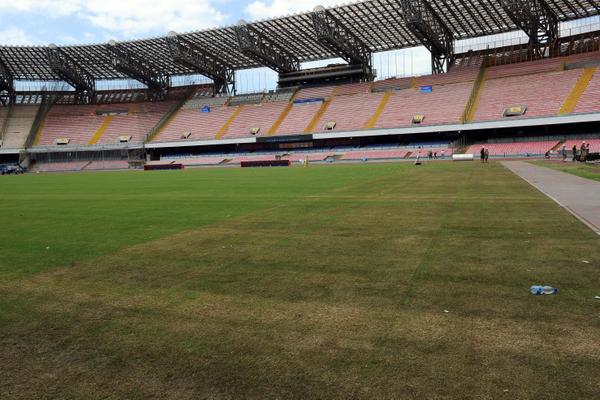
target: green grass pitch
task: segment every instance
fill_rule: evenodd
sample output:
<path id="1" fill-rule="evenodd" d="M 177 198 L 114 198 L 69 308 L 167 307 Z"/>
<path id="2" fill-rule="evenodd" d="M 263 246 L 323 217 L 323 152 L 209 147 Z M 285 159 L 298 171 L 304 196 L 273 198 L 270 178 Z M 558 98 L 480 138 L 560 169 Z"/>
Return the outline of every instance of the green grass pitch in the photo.
<path id="1" fill-rule="evenodd" d="M 600 240 L 587 227 L 500 165 L 435 163 L 417 167 L 410 164 L 354 165 L 280 169 L 215 169 L 147 173 L 143 172 L 27 175 L 0 178 L 0 399 L 598 399 L 600 396 L 600 304 L 594 297 L 600 294 Z M 530 284 L 552 284 L 560 289 L 558 296 L 534 297 L 528 293 Z"/>

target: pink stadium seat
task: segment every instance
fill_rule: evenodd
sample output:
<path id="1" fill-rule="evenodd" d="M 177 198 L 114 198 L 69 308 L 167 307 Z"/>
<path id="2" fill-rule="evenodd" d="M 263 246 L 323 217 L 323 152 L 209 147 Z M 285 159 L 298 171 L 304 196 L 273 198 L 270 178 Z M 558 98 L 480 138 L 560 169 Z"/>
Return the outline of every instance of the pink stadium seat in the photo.
<path id="1" fill-rule="evenodd" d="M 600 112 L 600 68 L 598 68 L 588 86 L 579 101 L 574 111 L 576 113 L 581 113 Z"/>
<path id="2" fill-rule="evenodd" d="M 295 97 L 295 99 L 303 99 L 322 98 L 326 98 L 332 96 L 336 86 L 318 86 L 320 87 L 306 88 L 300 90 Z"/>
<path id="3" fill-rule="evenodd" d="M 271 102 L 258 104 L 244 105 L 241 111 L 225 132 L 223 138 L 238 138 L 251 137 L 250 129 L 254 128 L 261 128 L 257 136 L 265 136 L 280 116 L 288 104 L 288 102 Z"/>
<path id="4" fill-rule="evenodd" d="M 43 129 L 39 139 L 38 146 L 54 146 L 56 139 L 65 137 L 70 139 L 69 145 L 76 145 L 83 146 L 88 145 L 107 117 L 102 115 L 97 115 L 96 111 L 128 111 L 127 115 L 117 115 L 113 116 L 105 131 L 97 143 L 98 145 L 119 144 L 119 136 L 131 136 L 131 143 L 141 143 L 147 134 L 160 120 L 175 103 L 167 101 L 156 103 L 124 104 L 115 104 L 99 106 L 89 105 L 57 105 L 51 108 L 44 122 Z"/>
<path id="5" fill-rule="evenodd" d="M 336 96 L 332 98 L 331 103 L 327 110 L 320 119 L 316 127 L 315 132 L 321 132 L 325 131 L 325 124 L 333 120 L 337 124 L 335 130 L 340 131 L 356 130 L 364 128 L 374 114 L 380 104 L 384 94 L 382 93 L 370 93 L 368 94 L 361 94 L 342 96 Z"/>
<path id="6" fill-rule="evenodd" d="M 178 112 L 167 124 L 154 140 L 159 142 L 166 141 L 181 141 L 183 132 L 190 132 L 192 136 L 187 140 L 214 140 L 216 134 L 219 130 L 227 121 L 235 111 L 237 107 L 221 106 L 211 107 L 211 113 L 203 113 L 198 109 L 189 109 L 181 108 Z"/>
<path id="7" fill-rule="evenodd" d="M 87 145 L 104 120 L 104 117 L 96 115 L 96 106 L 88 105 L 81 106 L 61 105 L 55 105 L 49 112 L 45 120 L 42 131 L 37 144 L 40 146 L 54 146 L 56 139 L 66 137 L 70 139 L 69 145 Z"/>
<path id="8" fill-rule="evenodd" d="M 371 83 L 355 83 L 353 84 L 348 84 L 342 85 L 335 87 L 334 92 L 333 90 L 333 95 L 338 96 L 350 95 L 357 94 L 365 94 L 371 92 Z"/>
<path id="9" fill-rule="evenodd" d="M 312 153 L 294 153 L 281 158 L 289 160 L 293 162 L 303 162 L 307 157 L 310 162 L 324 161 L 326 158 L 335 156 L 335 154 L 331 152 L 316 152 Z"/>
<path id="10" fill-rule="evenodd" d="M 387 128 L 407 126 L 411 126 L 412 122 L 413 116 L 419 114 L 425 115 L 424 125 L 450 124 L 459 122 L 471 93 L 473 82 L 465 82 L 445 85 L 433 86 L 433 93 L 421 93 L 417 88 L 398 91 L 391 96 L 389 102 L 380 117 L 375 127 L 378 128 Z"/>
<path id="11" fill-rule="evenodd" d="M 489 75 L 484 84 L 479 104 L 475 113 L 474 121 L 504 120 L 503 112 L 508 107 L 522 105 L 527 106 L 527 113 L 522 117 L 509 117 L 513 118 L 520 118 L 550 116 L 556 116 L 564 102 L 570 94 L 582 71 L 581 69 L 558 72 L 543 73 L 524 76 L 513 76 L 502 78 L 490 79 Z"/>
<path id="12" fill-rule="evenodd" d="M 129 164 L 127 160 L 109 160 L 105 161 L 95 161 L 90 163 L 83 168 L 83 170 L 114 170 L 127 169 L 129 168 Z"/>
<path id="13" fill-rule="evenodd" d="M 523 76 L 533 74 L 540 74 L 562 71 L 563 61 L 561 58 L 553 58 L 548 59 L 497 66 L 488 67 L 486 74 L 487 79 L 492 79 L 516 76 Z"/>
<path id="14" fill-rule="evenodd" d="M 275 134 L 279 135 L 287 135 L 302 134 L 305 130 L 310 122 L 321 107 L 322 103 L 310 103 L 306 104 L 294 104 L 289 113 Z"/>
<path id="15" fill-rule="evenodd" d="M 415 78 L 415 86 L 442 85 L 454 84 L 455 83 L 472 82 L 476 80 L 480 68 L 477 66 L 472 66 L 470 67 L 455 67 L 445 74 L 428 75 Z"/>
<path id="16" fill-rule="evenodd" d="M 38 163 L 33 167 L 33 171 L 46 172 L 60 172 L 77 171 L 81 171 L 90 162 L 86 161 L 76 161 L 74 162 L 69 162 L 47 163 Z"/>
<path id="17" fill-rule="evenodd" d="M 541 141 L 537 142 L 521 142 L 507 143 L 485 144 L 478 144 L 470 146 L 466 154 L 474 154 L 477 156 L 480 152 L 482 147 L 488 148 L 490 156 L 519 155 L 542 155 L 553 148 L 558 145 L 559 141 Z"/>
<path id="18" fill-rule="evenodd" d="M 600 152 L 600 139 L 577 139 L 575 140 L 568 140 L 563 144 L 565 145 L 567 150 L 571 150 L 574 145 L 576 145 L 578 149 L 579 149 L 583 141 L 590 145 L 590 152 L 594 153 L 599 152 Z"/>
<path id="19" fill-rule="evenodd" d="M 349 151 L 344 153 L 341 157 L 342 160 L 351 160 L 374 159 L 401 159 L 406 157 L 410 153 L 406 150 L 400 149 L 394 149 L 392 150 L 381 150 Z"/>
<path id="20" fill-rule="evenodd" d="M 145 137 L 160 120 L 176 103 L 167 100 L 166 102 L 136 104 L 130 110 L 129 115 L 122 115 L 114 116 L 103 136 L 99 140 L 98 144 L 114 144 L 119 142 L 119 136 L 132 136 L 131 143 L 141 143 Z M 106 110 L 115 109 L 114 105 L 102 107 Z"/>

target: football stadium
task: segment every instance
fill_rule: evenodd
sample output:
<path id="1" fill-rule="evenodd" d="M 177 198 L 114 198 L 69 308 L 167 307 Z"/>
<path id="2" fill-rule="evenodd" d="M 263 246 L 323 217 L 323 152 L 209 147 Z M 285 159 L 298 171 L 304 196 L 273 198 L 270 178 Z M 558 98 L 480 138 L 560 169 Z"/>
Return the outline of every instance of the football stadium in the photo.
<path id="1" fill-rule="evenodd" d="M 0 43 L 0 399 L 600 399 L 600 0 L 364 0 L 277 17 L 202 30 L 94 44 L 29 46 Z M 416 48 L 426 49 L 428 74 L 383 74 L 374 61 L 380 54 Z M 272 86 L 241 91 L 240 73 L 266 67 L 276 79 Z"/>

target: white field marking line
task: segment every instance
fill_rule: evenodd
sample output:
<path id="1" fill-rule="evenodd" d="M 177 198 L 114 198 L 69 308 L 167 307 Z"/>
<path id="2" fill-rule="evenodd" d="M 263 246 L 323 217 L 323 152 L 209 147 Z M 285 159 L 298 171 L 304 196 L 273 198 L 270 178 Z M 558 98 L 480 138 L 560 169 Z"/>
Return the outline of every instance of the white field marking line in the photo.
<path id="1" fill-rule="evenodd" d="M 526 182 L 531 186 L 549 198 L 572 215 L 582 222 L 595 233 L 600 236 L 600 227 L 597 227 L 594 225 L 584 217 L 577 213 L 573 210 L 554 197 L 550 194 L 545 191 L 526 178 L 522 176 L 508 167 L 503 162 L 502 164 L 505 169 L 507 169 L 514 174 Z"/>

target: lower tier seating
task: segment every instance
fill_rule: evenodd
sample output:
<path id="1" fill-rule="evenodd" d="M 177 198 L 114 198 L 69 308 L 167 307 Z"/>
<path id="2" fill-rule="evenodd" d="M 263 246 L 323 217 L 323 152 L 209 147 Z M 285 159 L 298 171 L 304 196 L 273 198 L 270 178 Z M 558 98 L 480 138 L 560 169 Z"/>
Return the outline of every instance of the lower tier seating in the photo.
<path id="1" fill-rule="evenodd" d="M 559 141 L 540 141 L 538 142 L 519 142 L 505 143 L 483 144 L 477 144 L 470 146 L 466 153 L 478 155 L 483 147 L 484 148 L 488 149 L 490 156 L 521 155 L 543 155 L 559 144 Z"/>

